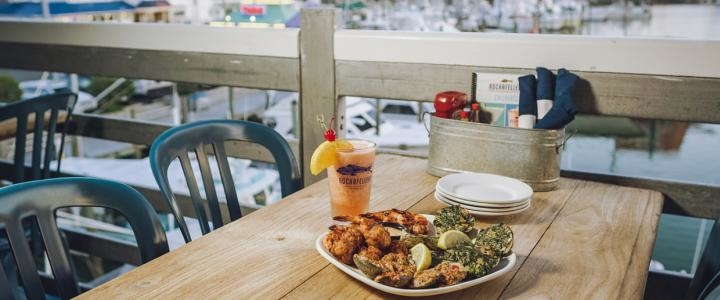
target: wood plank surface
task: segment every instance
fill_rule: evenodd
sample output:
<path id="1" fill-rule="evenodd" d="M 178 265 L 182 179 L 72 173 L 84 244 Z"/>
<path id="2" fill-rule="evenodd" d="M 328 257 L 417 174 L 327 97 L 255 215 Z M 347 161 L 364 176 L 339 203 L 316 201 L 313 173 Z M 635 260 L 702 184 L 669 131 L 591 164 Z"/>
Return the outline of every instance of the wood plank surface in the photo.
<path id="1" fill-rule="evenodd" d="M 262 298 L 280 298 L 330 264 L 315 251 L 315 240 L 333 222 L 330 218 L 328 182 L 322 181 L 301 190 L 276 204 L 259 210 L 176 250 L 82 295 L 80 299 L 129 299 L 133 298 L 150 299 L 191 299 L 204 298 L 209 299 L 257 297 Z M 404 209 L 433 192 L 436 178 L 425 173 L 426 161 L 421 159 L 385 155 L 379 155 L 376 160 L 371 203 L 371 210 L 381 210 L 395 207 Z M 402 177 L 402 185 L 409 188 L 397 189 Z"/>
<path id="2" fill-rule="evenodd" d="M 637 299 L 642 297 L 652 248 L 662 203 L 661 194 L 650 191 L 589 182 L 582 182 L 574 191 L 572 196 L 561 210 L 557 218 L 551 225 L 504 293 L 501 298 L 521 298 L 564 299 L 571 295 L 576 299 Z M 652 237 L 647 237 L 648 233 L 652 233 Z"/>
<path id="3" fill-rule="evenodd" d="M 662 197 L 658 192 L 562 178 L 559 190 L 534 194 L 531 209 L 520 214 L 500 217 L 478 217 L 478 226 L 502 222 L 509 224 L 515 233 L 514 251 L 519 259 L 511 271 L 499 278 L 475 287 L 443 296 L 449 298 L 480 299 L 513 298 L 611 298 L 642 298 L 649 261 L 662 204 Z M 129 298 L 187 299 L 202 298 L 271 298 L 301 299 L 356 298 L 379 299 L 398 297 L 375 290 L 349 277 L 325 261 L 314 249 L 315 240 L 332 222 L 329 217 L 329 195 L 326 181 L 320 181 L 269 207 L 262 209 L 82 295 L 84 299 Z M 399 208 L 421 213 L 433 213 L 444 206 L 434 199 L 433 192 L 437 178 L 426 174 L 426 160 L 392 155 L 378 155 L 375 166 L 371 210 Z"/>

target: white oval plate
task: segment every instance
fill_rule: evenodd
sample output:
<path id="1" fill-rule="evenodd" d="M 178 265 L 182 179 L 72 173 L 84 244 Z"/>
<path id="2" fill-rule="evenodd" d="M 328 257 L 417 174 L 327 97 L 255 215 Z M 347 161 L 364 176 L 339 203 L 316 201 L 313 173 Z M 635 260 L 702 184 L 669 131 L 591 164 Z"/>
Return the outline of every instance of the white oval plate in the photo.
<path id="1" fill-rule="evenodd" d="M 437 189 L 441 190 L 443 194 L 449 195 L 454 197 L 468 200 L 488 203 L 505 204 L 519 202 L 531 197 L 533 193 L 532 187 L 514 178 L 492 174 L 480 173 L 455 173 L 441 178 L 437 183 Z"/>
<path id="2" fill-rule="evenodd" d="M 527 198 L 517 202 L 502 204 L 488 203 L 475 201 L 471 201 L 464 199 L 453 197 L 447 194 L 443 194 L 441 190 L 437 189 L 435 195 L 443 198 L 443 199 L 464 204 L 471 206 L 484 208 L 489 209 L 517 209 L 527 205 L 527 202 L 531 200 L 531 198 Z"/>
<path id="3" fill-rule="evenodd" d="M 372 280 L 363 274 L 359 269 L 345 264 L 338 260 L 330 253 L 326 250 L 322 242 L 325 236 L 329 232 L 325 232 L 319 236 L 316 242 L 316 248 L 320 255 L 329 261 L 329 262 L 348 275 L 376 289 L 396 295 L 416 297 L 438 295 L 452 292 L 468 288 L 496 278 L 510 271 L 516 262 L 516 255 L 513 253 L 506 257 L 502 258 L 499 265 L 490 273 L 484 276 L 472 280 L 464 281 L 455 285 L 449 286 L 425 289 L 409 289 L 397 288 L 381 284 Z M 428 220 L 431 225 L 435 216 L 425 215 Z"/>
<path id="4" fill-rule="evenodd" d="M 459 203 L 454 202 L 437 197 L 436 193 L 436 200 L 444 204 L 449 205 L 458 205 L 468 210 L 471 214 L 479 216 L 500 216 L 511 215 L 519 213 L 525 211 L 529 209 L 531 204 L 528 201 L 527 205 L 515 210 L 504 212 L 494 212 L 480 211 L 470 206 Z"/>
<path id="5" fill-rule="evenodd" d="M 522 202 L 518 206 L 506 207 L 487 207 L 483 206 L 473 203 L 469 204 L 461 201 L 446 197 L 436 191 L 435 195 L 436 199 L 440 200 L 444 203 L 451 203 L 456 205 L 460 205 L 469 209 L 471 208 L 476 211 L 483 212 L 491 212 L 498 213 L 509 212 L 513 212 L 519 210 L 524 210 L 529 206 L 531 202 L 531 197 Z"/>

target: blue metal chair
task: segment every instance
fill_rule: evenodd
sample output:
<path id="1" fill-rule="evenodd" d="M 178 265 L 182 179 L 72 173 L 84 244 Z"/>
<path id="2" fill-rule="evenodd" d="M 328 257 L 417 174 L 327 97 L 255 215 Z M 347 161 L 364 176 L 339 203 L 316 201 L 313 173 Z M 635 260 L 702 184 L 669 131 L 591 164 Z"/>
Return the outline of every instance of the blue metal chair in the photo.
<path id="1" fill-rule="evenodd" d="M 50 174 L 50 160 L 58 158 L 57 171 L 60 171 L 60 159 L 62 152 L 67 125 L 63 127 L 59 152 L 55 153 L 54 138 L 56 133 L 59 111 L 67 111 L 66 120 L 69 120 L 77 97 L 74 93 L 63 92 L 15 102 L 0 108 L 0 121 L 17 118 L 17 128 L 15 140 L 15 146 L 13 179 L 15 183 L 31 180 L 48 178 Z M 34 115 L 35 123 L 33 127 L 33 143 L 31 159 L 31 167 L 32 171 L 29 177 L 26 177 L 25 166 L 25 154 L 26 136 L 28 132 L 28 120 L 30 115 Z M 43 130 L 47 126 L 47 137 L 45 145 L 42 145 Z M 46 112 L 50 112 L 50 117 L 46 125 L 44 121 Z"/>
<path id="2" fill-rule="evenodd" d="M 0 230 L 5 231 L 10 244 L 24 289 L 28 299 L 45 299 L 45 291 L 41 282 L 45 279 L 39 275 L 22 226 L 23 220 L 28 218 L 36 220 L 39 226 L 57 289 L 58 296 L 65 300 L 79 294 L 78 285 L 64 244 L 55 221 L 55 211 L 60 208 L 89 206 L 111 208 L 125 216 L 132 227 L 140 252 L 140 256 L 143 263 L 147 262 L 168 252 L 168 246 L 163 228 L 153 208 L 141 194 L 126 185 L 108 180 L 76 177 L 40 180 L 16 184 L 0 189 Z M 4 270 L 0 270 L 0 299 L 14 299 L 14 288 L 9 282 Z"/>
<path id="3" fill-rule="evenodd" d="M 189 230 L 170 187 L 167 170 L 173 160 L 179 159 L 188 187 L 198 221 L 203 235 L 210 232 L 209 222 L 190 161 L 189 152 L 195 152 L 201 173 L 202 180 L 206 193 L 207 202 L 212 218 L 213 230 L 224 225 L 206 151 L 206 146 L 212 146 L 219 169 L 230 219 L 235 220 L 242 216 L 224 145 L 224 141 L 244 141 L 259 144 L 268 149 L 274 158 L 280 177 L 282 196 L 284 197 L 298 190 L 301 186 L 301 174 L 293 153 L 285 140 L 271 128 L 253 122 L 230 120 L 210 120 L 186 124 L 167 130 L 152 143 L 150 154 L 150 162 L 153 173 L 163 195 L 177 220 L 181 232 L 186 242 L 192 241 Z"/>
<path id="4" fill-rule="evenodd" d="M 709 294 L 720 286 L 720 217 L 715 222 L 708 239 L 704 250 L 694 275 L 687 293 L 684 299 L 706 299 Z"/>
<path id="5" fill-rule="evenodd" d="M 59 151 L 55 153 L 55 147 L 54 143 L 59 114 L 62 110 L 66 112 L 66 122 L 70 119 L 77 95 L 68 91 L 54 94 L 42 96 L 16 102 L 0 108 L 0 122 L 16 118 L 15 152 L 13 161 L 12 182 L 17 183 L 32 180 L 50 178 L 50 161 L 57 158 L 57 173 L 60 169 L 60 159 L 62 154 L 67 125 L 63 126 Z M 26 139 L 28 132 L 28 121 L 32 115 L 34 118 L 32 151 L 31 160 L 31 173 L 26 173 Z M 29 233 L 33 241 L 32 248 L 40 252 L 40 246 L 36 238 L 37 232 L 37 225 L 31 224 Z M 6 256 L 8 247 L 6 239 L 0 237 L 0 260 Z M 42 142 L 44 128 L 48 128 L 45 145 Z M 50 111 L 50 116 L 45 125 L 45 114 Z"/>

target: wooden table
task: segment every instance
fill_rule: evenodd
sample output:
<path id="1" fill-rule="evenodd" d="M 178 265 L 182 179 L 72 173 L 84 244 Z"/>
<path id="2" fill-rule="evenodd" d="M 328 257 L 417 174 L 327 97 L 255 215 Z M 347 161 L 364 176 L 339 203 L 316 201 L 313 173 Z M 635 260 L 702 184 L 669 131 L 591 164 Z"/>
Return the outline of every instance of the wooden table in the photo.
<path id="1" fill-rule="evenodd" d="M 503 222 L 509 224 L 515 233 L 514 251 L 519 260 L 510 272 L 492 281 L 444 297 L 482 299 L 507 298 L 577 299 L 640 299 L 643 295 L 649 262 L 663 201 L 661 194 L 652 191 L 562 178 L 559 190 L 534 194 L 531 209 L 518 215 L 480 219 L 480 224 Z M 308 299 L 342 298 L 396 298 L 365 285 L 344 274 L 321 257 L 314 248 L 316 238 L 330 226 L 328 183 L 324 180 L 289 196 L 286 200 L 253 213 L 82 295 L 85 299 L 134 299 L 157 298 L 173 299 L 264 298 Z M 390 155 L 379 155 L 375 164 L 371 210 L 399 208 L 421 213 L 432 213 L 444 206 L 434 199 L 433 194 L 437 178 L 425 173 L 426 160 Z"/>

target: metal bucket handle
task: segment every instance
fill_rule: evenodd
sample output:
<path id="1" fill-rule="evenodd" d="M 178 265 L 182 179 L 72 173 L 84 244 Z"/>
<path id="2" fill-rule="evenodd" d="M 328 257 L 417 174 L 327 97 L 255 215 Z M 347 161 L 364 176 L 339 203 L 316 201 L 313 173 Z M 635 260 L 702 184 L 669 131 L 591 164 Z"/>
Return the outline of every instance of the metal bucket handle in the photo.
<path id="1" fill-rule="evenodd" d="M 577 130 L 573 130 L 575 131 L 571 131 L 566 137 L 560 144 L 556 145 L 555 150 L 556 150 L 556 154 L 559 154 L 560 148 L 564 147 L 565 144 L 573 137 L 576 132 L 577 134 Z"/>
<path id="2" fill-rule="evenodd" d="M 432 117 L 432 113 L 430 112 L 423 112 L 422 117 L 422 121 L 423 125 L 426 130 L 428 134 L 429 137 L 430 133 L 430 130 L 428 126 L 428 122 L 427 124 L 425 120 L 426 116 L 427 115 L 431 115 Z"/>

